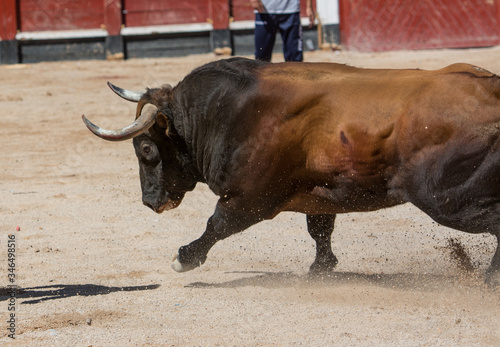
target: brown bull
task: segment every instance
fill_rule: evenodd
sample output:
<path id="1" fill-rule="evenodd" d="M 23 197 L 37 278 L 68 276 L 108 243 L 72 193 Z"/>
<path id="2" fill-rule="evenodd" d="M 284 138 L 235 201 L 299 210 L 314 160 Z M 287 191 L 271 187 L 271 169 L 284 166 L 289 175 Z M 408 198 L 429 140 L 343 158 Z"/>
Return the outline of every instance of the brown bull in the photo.
<path id="1" fill-rule="evenodd" d="M 204 263 L 209 250 L 216 242 L 245 229 L 262 220 L 272 218 L 282 211 L 293 211 L 307 214 L 308 230 L 317 245 L 316 259 L 311 266 L 311 271 L 330 271 L 338 262 L 331 249 L 331 235 L 337 213 L 370 211 L 410 202 L 419 208 L 440 224 L 469 233 L 488 232 L 500 238 L 500 78 L 484 69 L 465 64 L 455 64 L 436 71 L 362 69 L 331 63 L 291 63 L 271 64 L 237 58 L 207 64 L 193 71 L 175 87 L 166 86 L 141 93 L 126 91 L 110 85 L 117 94 L 138 104 L 136 122 L 121 130 L 104 130 L 83 119 L 94 134 L 107 140 L 122 140 L 132 138 L 139 162 L 143 202 L 158 213 L 176 207 L 197 182 L 205 182 L 220 199 L 203 235 L 188 245 L 181 247 L 173 264 L 175 271 L 187 271 Z M 500 283 L 500 254 L 497 248 L 486 278 L 492 286 Z"/>

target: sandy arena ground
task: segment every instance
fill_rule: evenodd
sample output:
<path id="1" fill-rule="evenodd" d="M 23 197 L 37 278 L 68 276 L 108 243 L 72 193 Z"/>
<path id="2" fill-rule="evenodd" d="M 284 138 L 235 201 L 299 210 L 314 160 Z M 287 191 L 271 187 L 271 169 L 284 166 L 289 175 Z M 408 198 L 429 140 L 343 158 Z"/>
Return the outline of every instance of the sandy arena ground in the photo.
<path id="1" fill-rule="evenodd" d="M 0 286 L 8 284 L 8 234 L 16 235 L 16 283 L 25 291 L 15 298 L 15 341 L 8 337 L 10 297 L 0 296 L 0 344 L 55 346 L 113 346 L 144 345 L 205 346 L 335 345 L 342 346 L 500 346 L 500 294 L 483 286 L 484 273 L 494 252 L 495 239 L 488 235 L 469 235 L 442 227 L 412 206 L 406 205 L 376 212 L 339 215 L 332 245 L 340 262 L 334 274 L 327 278 L 311 278 L 306 274 L 314 256 L 314 243 L 307 233 L 304 215 L 285 213 L 215 245 L 203 267 L 178 275 L 169 266 L 178 249 L 201 235 L 218 199 L 203 184 L 187 195 L 178 209 L 158 215 L 142 205 L 137 164 L 131 142 L 110 143 L 93 136 L 80 121 L 83 113 L 102 127 L 115 128 L 129 124 L 134 116 L 134 105 L 118 98 L 106 87 L 106 80 L 133 91 L 179 81 L 196 66 L 220 58 L 213 55 L 196 55 L 182 58 L 44 63 L 28 65 L 0 66 L 0 124 L 1 134 L 0 199 Z M 435 69 L 456 62 L 469 62 L 500 74 L 500 47 L 480 49 L 366 54 L 346 52 L 310 52 L 305 60 L 339 62 L 362 67 L 418 68 Z"/>

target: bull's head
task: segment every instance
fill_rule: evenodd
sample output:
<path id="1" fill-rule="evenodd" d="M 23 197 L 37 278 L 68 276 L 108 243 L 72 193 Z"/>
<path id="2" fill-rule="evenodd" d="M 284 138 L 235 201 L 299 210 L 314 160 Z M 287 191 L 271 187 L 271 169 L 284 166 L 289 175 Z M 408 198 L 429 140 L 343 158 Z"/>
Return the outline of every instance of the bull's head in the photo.
<path id="1" fill-rule="evenodd" d="M 177 207 L 181 202 L 186 192 L 194 189 L 197 182 L 188 158 L 184 143 L 175 131 L 171 117 L 171 112 L 165 99 L 170 96 L 172 88 L 168 86 L 158 89 L 147 90 L 145 93 L 128 91 L 115 86 L 108 82 L 109 87 L 118 95 L 126 100 L 138 103 L 136 120 L 130 125 L 118 130 L 106 130 L 95 125 L 84 116 L 82 116 L 84 122 L 90 131 L 100 138 L 110 141 L 121 141 L 133 138 L 133 143 L 139 162 L 143 203 L 158 213 Z"/>

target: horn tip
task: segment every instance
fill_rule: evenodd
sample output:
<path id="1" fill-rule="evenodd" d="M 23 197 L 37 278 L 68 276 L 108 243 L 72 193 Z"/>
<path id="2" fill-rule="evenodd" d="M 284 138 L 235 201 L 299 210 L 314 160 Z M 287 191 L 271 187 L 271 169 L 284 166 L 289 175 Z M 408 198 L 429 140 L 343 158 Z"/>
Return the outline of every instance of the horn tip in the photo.
<path id="1" fill-rule="evenodd" d="M 116 94 L 126 100 L 133 102 L 139 102 L 142 97 L 143 97 L 145 93 L 126 90 L 114 85 L 108 81 L 107 84 L 110 89 Z"/>
<path id="2" fill-rule="evenodd" d="M 92 122 L 88 120 L 86 116 L 82 114 L 82 119 L 87 128 L 92 132 L 95 133 L 94 130 L 96 127 Z"/>

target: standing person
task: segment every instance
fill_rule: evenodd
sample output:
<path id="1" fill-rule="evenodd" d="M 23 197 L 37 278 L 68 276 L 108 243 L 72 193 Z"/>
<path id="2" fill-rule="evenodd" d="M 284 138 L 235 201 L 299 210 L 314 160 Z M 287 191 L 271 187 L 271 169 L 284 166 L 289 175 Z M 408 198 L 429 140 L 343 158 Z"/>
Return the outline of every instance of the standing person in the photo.
<path id="1" fill-rule="evenodd" d="M 280 32 L 283 42 L 283 48 L 285 61 L 303 61 L 303 39 L 302 28 L 300 18 L 300 0 L 250 0 L 251 4 L 256 16 L 255 25 L 255 59 L 266 61 L 271 61 L 272 52 L 274 45 L 277 31 Z M 306 14 L 309 19 L 312 27 L 315 18 L 312 6 L 312 0 L 307 0 L 307 7 Z"/>

